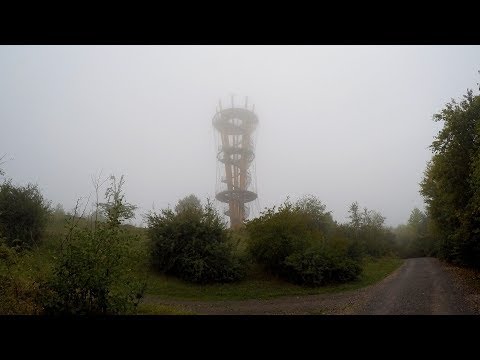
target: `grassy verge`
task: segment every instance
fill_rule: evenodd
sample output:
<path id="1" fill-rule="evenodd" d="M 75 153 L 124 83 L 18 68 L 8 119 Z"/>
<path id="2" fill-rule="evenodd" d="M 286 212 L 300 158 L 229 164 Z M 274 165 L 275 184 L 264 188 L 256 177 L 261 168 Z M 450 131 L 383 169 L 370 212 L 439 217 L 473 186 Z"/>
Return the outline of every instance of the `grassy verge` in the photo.
<path id="1" fill-rule="evenodd" d="M 147 294 L 156 296 L 165 299 L 190 300 L 233 300 L 256 299 L 267 299 L 281 296 L 331 293 L 358 289 L 372 284 L 381 280 L 396 269 L 403 263 L 403 259 L 393 258 L 385 258 L 376 260 L 366 260 L 362 274 L 358 280 L 353 282 L 316 288 L 304 287 L 291 284 L 279 279 L 271 278 L 248 279 L 240 282 L 231 284 L 215 284 L 203 286 L 187 283 L 175 278 L 155 274 L 151 274 L 147 289 Z"/>

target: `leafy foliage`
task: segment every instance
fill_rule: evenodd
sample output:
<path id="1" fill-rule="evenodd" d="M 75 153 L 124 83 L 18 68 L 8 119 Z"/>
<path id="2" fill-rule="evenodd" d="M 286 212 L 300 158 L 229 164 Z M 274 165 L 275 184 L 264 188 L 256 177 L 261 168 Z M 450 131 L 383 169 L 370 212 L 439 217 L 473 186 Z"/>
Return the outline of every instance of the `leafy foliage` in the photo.
<path id="1" fill-rule="evenodd" d="M 361 212 L 357 201 L 351 204 L 349 211 L 349 215 L 350 221 L 347 226 L 348 232 L 347 236 L 354 240 L 357 243 L 358 249 L 362 254 L 377 257 L 385 256 L 392 252 L 394 247 L 394 234 L 384 225 L 385 217 L 376 211 L 365 208 Z"/>
<path id="2" fill-rule="evenodd" d="M 188 281 L 198 283 L 227 282 L 239 280 L 245 275 L 243 262 L 235 253 L 232 241 L 224 223 L 210 202 L 202 207 L 198 199 L 191 196 L 179 201 L 174 211 L 167 209 L 162 210 L 160 214 L 152 213 L 147 216 L 149 236 L 153 243 L 152 260 L 154 267 L 164 273 L 176 276 Z"/>
<path id="3" fill-rule="evenodd" d="M 434 231 L 433 224 L 424 212 L 415 207 L 412 211 L 408 221 L 406 225 L 399 225 L 395 230 L 396 237 L 399 253 L 402 257 L 416 257 L 431 256 L 435 255 L 436 251 L 434 239 Z"/>
<path id="4" fill-rule="evenodd" d="M 43 197 L 36 185 L 29 184 L 26 186 L 15 186 L 9 181 L 5 181 L 0 187 L 0 233 L 6 239 L 6 243 L 10 246 L 18 246 L 21 248 L 28 248 L 40 242 L 44 228 L 51 212 L 49 203 Z"/>
<path id="5" fill-rule="evenodd" d="M 472 90 L 468 90 L 462 101 L 458 103 L 454 100 L 447 104 L 442 111 L 434 115 L 434 120 L 443 122 L 443 127 L 437 135 L 431 146 L 433 156 L 426 169 L 421 185 L 421 192 L 427 205 L 428 214 L 434 224 L 436 236 L 439 240 L 438 245 L 439 255 L 448 260 L 456 263 L 474 266 L 480 266 L 480 133 L 480 96 L 474 95 Z"/>
<path id="6" fill-rule="evenodd" d="M 303 214 L 295 209 L 294 205 L 287 201 L 278 208 L 267 209 L 258 217 L 247 222 L 246 229 L 249 234 L 248 251 L 254 261 L 264 266 L 266 270 L 274 274 L 282 275 L 286 272 L 285 263 L 285 259 L 289 256 L 295 253 L 300 253 L 304 251 L 316 241 L 315 237 L 322 238 L 321 232 L 312 232 L 310 228 L 311 224 Z"/>
<path id="7" fill-rule="evenodd" d="M 180 199 L 175 207 L 175 211 L 176 213 L 180 213 L 185 211 L 189 209 L 194 210 L 201 210 L 202 206 L 200 201 L 194 194 L 190 194 L 190 195 L 182 199 Z"/>
<path id="8" fill-rule="evenodd" d="M 138 274 L 142 267 L 142 260 L 146 255 L 142 248 L 138 237 L 130 235 L 121 224 L 122 220 L 128 219 L 132 214 L 133 205 L 126 203 L 122 194 L 123 176 L 117 184 L 115 177 L 111 177 L 111 185 L 107 190 L 105 194 L 106 201 L 102 207 L 108 220 L 103 223 L 97 222 L 91 227 L 78 227 L 79 218 L 73 215 L 68 224 L 68 232 L 60 246 L 54 261 L 52 274 L 41 286 L 41 292 L 38 299 L 47 314 L 112 314 L 133 312 L 143 295 L 145 288 L 145 279 L 141 279 Z"/>
<path id="9" fill-rule="evenodd" d="M 2 161 L 5 156 L 6 155 L 2 155 L 1 157 L 0 155 L 0 174 L 2 177 L 5 173 L 2 167 L 1 167 L 4 163 L 4 161 Z"/>
<path id="10" fill-rule="evenodd" d="M 330 246 L 315 246 L 308 248 L 303 252 L 298 252 L 291 255 L 285 259 L 286 271 L 287 276 L 292 282 L 301 284 L 317 286 L 339 282 L 345 282 L 357 279 L 362 270 L 360 262 L 351 257 L 347 256 L 345 252 L 341 251 L 330 244 Z"/>
<path id="11" fill-rule="evenodd" d="M 331 214 L 325 211 L 325 207 L 319 200 L 312 196 L 308 196 L 301 199 L 294 204 L 287 200 L 277 209 L 273 208 L 265 210 L 259 217 L 248 222 L 246 228 L 249 234 L 248 249 L 250 255 L 255 262 L 262 265 L 268 272 L 282 277 L 295 283 L 309 285 L 321 285 L 333 282 L 340 282 L 354 279 L 361 273 L 360 260 L 357 252 L 353 251 L 353 243 L 342 236 L 342 232 L 332 219 Z"/>

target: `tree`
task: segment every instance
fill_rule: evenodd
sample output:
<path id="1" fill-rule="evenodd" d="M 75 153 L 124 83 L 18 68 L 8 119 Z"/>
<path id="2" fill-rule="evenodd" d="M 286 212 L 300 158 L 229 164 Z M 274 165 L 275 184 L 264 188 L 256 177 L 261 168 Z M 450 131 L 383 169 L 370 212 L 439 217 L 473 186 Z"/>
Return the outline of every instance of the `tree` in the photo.
<path id="1" fill-rule="evenodd" d="M 427 218 L 426 214 L 422 212 L 422 211 L 415 207 L 412 211 L 408 220 L 408 226 L 411 227 L 414 232 L 419 235 L 424 235 L 426 234 L 427 226 Z"/>
<path id="2" fill-rule="evenodd" d="M 55 206 L 54 213 L 54 214 L 58 216 L 62 216 L 66 215 L 65 211 L 62 204 L 60 203 L 59 203 Z"/>
<path id="3" fill-rule="evenodd" d="M 105 198 L 107 202 L 99 204 L 100 209 L 102 209 L 107 222 L 110 226 L 115 227 L 119 226 L 121 222 L 132 218 L 136 215 L 134 213 L 136 206 L 126 202 L 124 199 L 125 196 L 122 191 L 122 188 L 124 184 L 124 178 L 123 174 L 118 182 L 113 174 L 110 178 L 111 182 L 111 186 L 107 189 L 105 194 Z"/>
<path id="4" fill-rule="evenodd" d="M 49 202 L 44 199 L 37 185 L 29 184 L 25 186 L 14 186 L 9 179 L 0 185 L 0 232 L 9 246 L 17 246 L 22 249 L 31 247 L 40 242 L 44 229 L 51 211 Z"/>
<path id="5" fill-rule="evenodd" d="M 200 200 L 193 194 L 191 194 L 182 199 L 180 199 L 175 207 L 175 212 L 176 210 L 177 214 L 188 210 L 197 211 L 201 211 L 202 207 Z"/>
<path id="6" fill-rule="evenodd" d="M 107 218 L 107 222 L 95 222 L 93 227 L 87 226 L 83 227 L 79 226 L 78 205 L 74 211 L 74 215 L 68 222 L 68 231 L 56 252 L 53 262 L 53 270 L 50 276 L 42 283 L 38 300 L 47 314 L 113 314 L 134 312 L 145 290 L 146 282 L 140 274 L 144 267 L 142 263 L 146 255 L 137 236 L 131 234 L 120 224 L 132 215 L 133 206 L 125 201 L 122 189 L 124 183 L 123 175 L 118 183 L 112 175 L 110 184 L 105 193 L 106 202 L 101 204 Z"/>
<path id="7" fill-rule="evenodd" d="M 330 234 L 334 229 L 335 223 L 332 217 L 331 212 L 326 212 L 326 206 L 317 198 L 313 195 L 306 195 L 298 200 L 295 204 L 295 209 L 301 213 L 308 218 L 312 227 L 319 230 L 326 235 Z"/>
<path id="8" fill-rule="evenodd" d="M 353 202 L 349 208 L 349 216 L 350 220 L 347 226 L 349 236 L 356 242 L 356 246 L 360 249 L 355 250 L 376 257 L 386 255 L 389 251 L 393 249 L 394 243 L 394 234 L 384 226 L 385 218 L 379 212 L 365 208 L 361 212 L 358 202 Z"/>
<path id="9" fill-rule="evenodd" d="M 362 219 L 361 214 L 359 208 L 358 202 L 355 202 L 350 205 L 349 210 L 350 215 L 349 216 L 350 220 L 350 224 L 352 228 L 358 231 L 359 231 L 362 223 Z"/>
<path id="10" fill-rule="evenodd" d="M 407 224 L 397 226 L 395 233 L 397 241 L 397 245 L 401 256 L 406 257 L 420 257 L 433 255 L 435 251 L 433 241 L 433 230 L 426 214 L 417 208 L 415 206 L 410 215 Z"/>
<path id="11" fill-rule="evenodd" d="M 393 236 L 388 229 L 386 229 L 384 225 L 385 217 L 376 211 L 365 208 L 361 216 L 361 226 L 364 244 L 366 253 L 370 255 L 379 257 L 387 254 L 387 252 L 393 247 Z"/>
<path id="12" fill-rule="evenodd" d="M 433 221 L 441 242 L 439 247 L 440 255 L 446 259 L 457 263 L 475 266 L 480 266 L 480 96 L 474 95 L 472 90 L 468 90 L 459 104 L 453 99 L 440 112 L 434 115 L 434 120 L 443 122 L 443 127 L 437 135 L 431 145 L 433 155 L 425 171 L 420 191 L 426 201 L 429 218 Z"/>
<path id="13" fill-rule="evenodd" d="M 3 161 L 3 157 L 4 159 L 5 155 L 1 155 L 3 156 L 0 156 L 0 175 L 2 175 L 2 177 L 5 173 L 1 166 L 5 163 L 5 161 Z"/>

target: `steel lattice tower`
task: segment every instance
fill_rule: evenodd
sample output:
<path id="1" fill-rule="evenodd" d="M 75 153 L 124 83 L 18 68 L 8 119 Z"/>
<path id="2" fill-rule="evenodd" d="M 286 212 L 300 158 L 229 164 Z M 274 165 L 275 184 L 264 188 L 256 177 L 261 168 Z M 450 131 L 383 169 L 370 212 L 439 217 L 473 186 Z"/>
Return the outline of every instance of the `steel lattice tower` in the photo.
<path id="1" fill-rule="evenodd" d="M 224 171 L 219 188 L 216 192 L 216 199 L 229 205 L 224 215 L 229 216 L 231 229 L 240 227 L 249 214 L 249 209 L 245 204 L 254 200 L 258 197 L 255 191 L 251 191 L 252 175 L 249 169 L 251 164 L 254 159 L 254 150 L 253 134 L 258 124 L 258 119 L 254 111 L 254 106 L 251 111 L 247 108 L 248 97 L 245 102 L 245 108 L 234 107 L 232 96 L 232 108 L 222 109 L 221 102 L 219 108 L 213 118 L 213 126 L 219 133 L 221 145 L 218 148 L 217 157 L 218 161 L 224 165 Z"/>

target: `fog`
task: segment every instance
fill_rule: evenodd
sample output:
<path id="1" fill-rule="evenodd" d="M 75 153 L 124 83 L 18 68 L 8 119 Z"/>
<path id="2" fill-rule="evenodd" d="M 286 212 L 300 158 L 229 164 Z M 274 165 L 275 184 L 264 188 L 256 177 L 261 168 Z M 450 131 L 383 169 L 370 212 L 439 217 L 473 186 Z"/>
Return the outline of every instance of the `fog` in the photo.
<path id="1" fill-rule="evenodd" d="M 429 146 L 441 125 L 432 121 L 432 116 L 453 98 L 458 98 L 479 82 L 480 46 L 0 46 L 0 155 L 6 154 L 5 175 L 18 184 L 37 183 L 46 198 L 70 211 L 79 197 L 86 196 L 93 191 L 91 177 L 100 174 L 126 175 L 126 199 L 139 207 L 135 223 L 142 223 L 141 214 L 149 210 L 173 206 L 180 198 L 193 193 L 203 200 L 215 197 L 217 159 L 212 122 L 220 98 L 226 107 L 233 97 L 235 104 L 243 105 L 247 96 L 260 120 L 256 135 L 256 154 L 255 161 L 258 202 L 251 210 L 254 217 L 265 207 L 279 205 L 289 196 L 294 200 L 305 194 L 313 194 L 322 200 L 337 221 L 345 222 L 349 205 L 354 201 L 385 216 L 387 226 L 406 222 L 413 207 L 424 208 L 418 185 L 431 154 Z"/>

